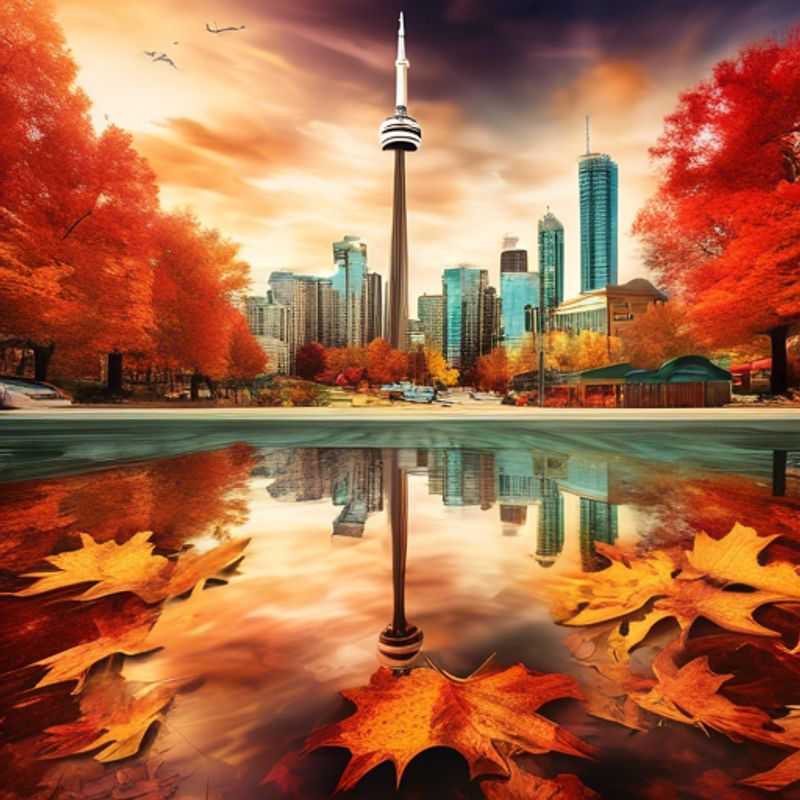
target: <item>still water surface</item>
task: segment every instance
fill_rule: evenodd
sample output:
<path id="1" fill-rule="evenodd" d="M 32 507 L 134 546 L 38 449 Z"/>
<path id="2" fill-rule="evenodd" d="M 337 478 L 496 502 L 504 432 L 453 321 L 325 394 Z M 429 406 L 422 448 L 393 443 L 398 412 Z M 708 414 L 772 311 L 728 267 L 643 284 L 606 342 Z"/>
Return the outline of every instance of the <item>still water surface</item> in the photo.
<path id="1" fill-rule="evenodd" d="M 404 429 L 388 427 L 168 425 L 129 422 L 29 427 L 0 435 L 0 580 L 6 593 L 21 589 L 49 555 L 78 548 L 80 531 L 98 542 L 126 542 L 138 531 L 151 531 L 156 553 L 207 552 L 227 541 L 250 540 L 235 567 L 212 577 L 196 591 L 157 606 L 160 650 L 141 655 L 116 655 L 102 660 L 90 673 L 120 675 L 128 687 L 175 685 L 175 699 L 148 730 L 137 755 L 121 764 L 162 764 L 174 778 L 176 797 L 317 797 L 331 793 L 348 758 L 344 750 L 322 751 L 304 762 L 309 785 L 293 794 L 260 782 L 276 761 L 299 746 L 315 727 L 347 716 L 353 710 L 338 691 L 365 685 L 378 666 L 378 637 L 397 614 L 398 589 L 408 622 L 424 632 L 423 654 L 455 675 L 467 675 L 493 653 L 498 668 L 521 662 L 535 671 L 567 673 L 586 685 L 593 671 L 572 658 L 564 640 L 573 630 L 556 623 L 549 593 L 560 577 L 604 569 L 603 545 L 638 554 L 688 544 L 699 530 L 721 538 L 738 522 L 768 534 L 782 534 L 786 548 L 800 544 L 800 435 L 790 427 L 714 428 L 699 425 L 660 429 L 576 426 L 560 430 L 494 425 Z M 34 689 L 44 672 L 36 663 L 124 627 L 145 606 L 128 592 L 88 603 L 56 594 L 1 600 L 2 743 L 3 797 L 84 797 L 120 764 L 100 765 L 90 754 L 46 760 L 39 745 L 46 729 L 84 717 L 74 681 Z M 668 721 L 638 732 L 585 713 L 578 702 L 566 700 L 547 705 L 543 713 L 601 750 L 597 762 L 546 754 L 535 759 L 542 774 L 572 773 L 605 798 L 766 797 L 761 791 L 733 787 L 732 781 L 773 767 L 781 755 L 776 750 Z M 459 756 L 441 748 L 422 755 L 407 770 L 398 797 L 483 797 Z M 393 769 L 385 764 L 364 779 L 352 797 L 394 797 Z M 800 687 L 783 673 L 782 703 L 800 703 Z"/>

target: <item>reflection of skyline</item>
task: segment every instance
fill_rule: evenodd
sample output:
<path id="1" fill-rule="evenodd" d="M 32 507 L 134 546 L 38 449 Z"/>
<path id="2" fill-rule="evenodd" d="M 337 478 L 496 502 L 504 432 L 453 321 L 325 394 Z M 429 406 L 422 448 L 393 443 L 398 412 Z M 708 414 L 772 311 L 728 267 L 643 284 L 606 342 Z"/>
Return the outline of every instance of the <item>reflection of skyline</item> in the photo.
<path id="1" fill-rule="evenodd" d="M 404 469 L 411 474 L 427 476 L 428 495 L 441 497 L 443 505 L 454 509 L 476 507 L 486 512 L 497 505 L 499 526 L 504 536 L 516 536 L 533 525 L 531 533 L 535 540 L 534 557 L 541 567 L 551 567 L 558 560 L 570 535 L 578 538 L 581 567 L 587 571 L 601 567 L 594 542 L 613 544 L 619 536 L 618 505 L 608 501 L 614 494 L 614 472 L 608 462 L 535 450 L 507 449 L 492 451 L 451 448 L 398 451 Z M 332 521 L 332 535 L 362 537 L 368 516 L 384 509 L 384 462 L 381 450 L 373 448 L 331 449 L 319 448 L 266 450 L 257 474 L 274 479 L 266 489 L 271 497 L 283 502 L 308 502 L 328 499 L 341 510 Z M 574 498 L 569 505 L 575 511 L 567 513 L 566 496 Z M 535 507 L 535 524 L 527 509 Z"/>

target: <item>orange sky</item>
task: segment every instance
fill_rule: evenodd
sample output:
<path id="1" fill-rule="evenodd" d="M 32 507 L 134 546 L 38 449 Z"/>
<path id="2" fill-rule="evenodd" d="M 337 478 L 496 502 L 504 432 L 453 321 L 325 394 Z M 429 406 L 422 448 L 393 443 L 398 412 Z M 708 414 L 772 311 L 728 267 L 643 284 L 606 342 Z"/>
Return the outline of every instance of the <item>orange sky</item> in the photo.
<path id="1" fill-rule="evenodd" d="M 252 265 L 253 291 L 263 293 L 270 271 L 280 268 L 328 275 L 332 270 L 331 241 L 352 232 L 368 242 L 370 269 L 388 274 L 392 156 L 379 150 L 376 130 L 393 105 L 395 5 L 357 0 L 230 0 L 224 3 L 205 0 L 56 0 L 56 12 L 81 70 L 79 81 L 94 102 L 93 118 L 101 129 L 109 120 L 131 131 L 158 175 L 165 207 L 190 205 L 205 222 L 241 242 L 243 255 Z M 682 88 L 701 80 L 713 62 L 758 35 L 785 31 L 785 19 L 761 14 L 756 3 L 708 4 L 687 14 L 676 8 L 672 16 L 537 18 L 535 11 L 506 20 L 491 10 L 496 4 L 456 0 L 431 0 L 434 11 L 407 11 L 408 52 L 410 61 L 410 111 L 423 125 L 423 148 L 408 159 L 409 221 L 412 314 L 419 292 L 440 292 L 442 267 L 465 261 L 487 268 L 496 286 L 501 238 L 514 232 L 536 259 L 536 222 L 548 205 L 566 227 L 566 294 L 576 294 L 579 282 L 577 157 L 584 147 L 583 114 L 592 113 L 593 148 L 613 155 L 620 169 L 620 282 L 644 273 L 635 241 L 628 235 L 636 211 L 654 185 L 647 153 Z M 149 62 L 143 50 L 166 50 L 180 69 Z M 216 36 L 205 31 L 205 23 L 248 26 L 244 31 Z"/>

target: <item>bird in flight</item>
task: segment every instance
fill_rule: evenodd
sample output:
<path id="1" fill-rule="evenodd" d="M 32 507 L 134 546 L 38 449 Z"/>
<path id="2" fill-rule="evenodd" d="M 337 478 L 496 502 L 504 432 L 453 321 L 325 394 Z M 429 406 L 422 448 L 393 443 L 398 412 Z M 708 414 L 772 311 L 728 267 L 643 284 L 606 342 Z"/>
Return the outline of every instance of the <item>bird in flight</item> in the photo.
<path id="1" fill-rule="evenodd" d="M 153 62 L 164 62 L 170 65 L 177 70 L 177 67 L 174 61 L 164 53 L 162 51 L 157 57 L 153 58 Z"/>
<path id="2" fill-rule="evenodd" d="M 206 26 L 206 30 L 211 33 L 216 34 L 221 34 L 227 32 L 234 32 L 244 30 L 246 26 L 245 25 L 237 26 L 229 26 L 220 28 L 215 25 L 213 27 L 207 23 Z"/>

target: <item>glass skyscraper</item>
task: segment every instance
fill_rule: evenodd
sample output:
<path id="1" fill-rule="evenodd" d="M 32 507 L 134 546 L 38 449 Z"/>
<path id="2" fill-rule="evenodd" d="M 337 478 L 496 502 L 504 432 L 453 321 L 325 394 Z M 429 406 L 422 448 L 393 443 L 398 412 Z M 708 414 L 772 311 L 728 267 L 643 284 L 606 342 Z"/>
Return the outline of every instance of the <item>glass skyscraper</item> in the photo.
<path id="1" fill-rule="evenodd" d="M 589 292 L 617 282 L 618 252 L 618 166 L 607 154 L 587 153 L 580 157 L 579 166 L 581 263 L 581 292 Z"/>
<path id="2" fill-rule="evenodd" d="M 361 346 L 366 344 L 362 296 L 364 289 L 367 272 L 367 246 L 358 236 L 346 235 L 343 240 L 333 243 L 333 254 L 336 271 L 332 278 L 333 289 L 338 293 L 339 312 L 338 317 L 340 330 L 336 333 L 339 346 Z"/>
<path id="3" fill-rule="evenodd" d="M 544 303 L 546 308 L 554 308 L 564 301 L 564 228 L 558 219 L 548 210 L 544 217 L 538 223 L 538 245 L 539 273 L 544 284 Z"/>
<path id="4" fill-rule="evenodd" d="M 455 368 L 465 370 L 471 368 L 481 351 L 483 332 L 483 295 L 488 286 L 488 270 L 465 266 L 444 269 L 442 281 L 444 322 L 443 331 L 443 349 L 446 360 Z"/>
<path id="5" fill-rule="evenodd" d="M 538 307 L 539 299 L 539 274 L 526 272 L 501 272 L 500 277 L 502 330 L 503 344 L 506 348 L 513 349 L 518 347 L 523 343 L 526 333 L 530 332 L 535 320 L 535 311 Z"/>

